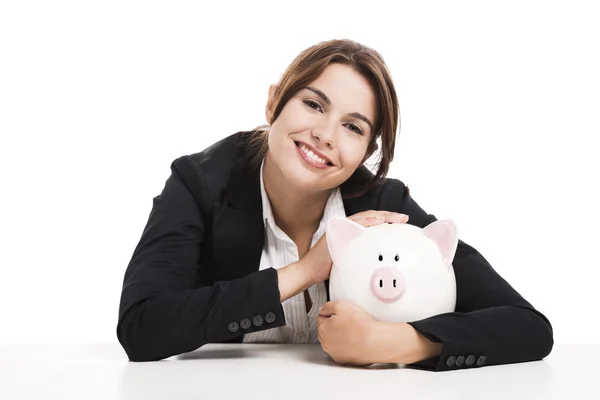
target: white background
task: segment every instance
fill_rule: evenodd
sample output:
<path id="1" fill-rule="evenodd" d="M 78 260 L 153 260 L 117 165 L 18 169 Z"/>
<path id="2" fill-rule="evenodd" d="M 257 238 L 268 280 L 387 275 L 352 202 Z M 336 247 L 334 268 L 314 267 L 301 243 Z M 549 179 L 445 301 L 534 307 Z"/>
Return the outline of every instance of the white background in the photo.
<path id="1" fill-rule="evenodd" d="M 122 277 L 149 215 L 153 197 L 160 194 L 174 158 L 199 151 L 227 135 L 265 123 L 264 110 L 268 88 L 302 49 L 330 38 L 351 38 L 381 52 L 393 75 L 400 98 L 402 127 L 390 176 L 403 180 L 425 211 L 457 221 L 463 240 L 477 248 L 500 274 L 553 322 L 556 343 L 600 343 L 598 315 L 600 220 L 598 209 L 600 77 L 598 12 L 592 2 L 510 1 L 395 2 L 369 1 L 228 2 L 124 1 L 4 1 L 0 6 L 0 256 L 0 342 L 114 342 Z"/>

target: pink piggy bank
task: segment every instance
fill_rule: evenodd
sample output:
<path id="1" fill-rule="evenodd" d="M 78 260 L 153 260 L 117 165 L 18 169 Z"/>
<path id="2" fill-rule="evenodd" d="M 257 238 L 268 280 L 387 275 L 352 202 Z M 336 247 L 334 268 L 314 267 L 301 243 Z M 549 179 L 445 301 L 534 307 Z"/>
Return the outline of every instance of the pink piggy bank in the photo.
<path id="1" fill-rule="evenodd" d="M 415 321 L 455 310 L 456 300 L 456 283 L 452 263 L 458 244 L 458 236 L 455 224 L 450 220 L 438 220 L 422 229 L 414 225 L 397 223 L 390 224 L 386 223 L 366 228 L 350 219 L 336 217 L 328 220 L 327 233 L 327 243 L 333 262 L 329 281 L 330 297 L 331 301 L 348 301 L 368 312 L 374 318 L 381 321 L 406 322 Z"/>

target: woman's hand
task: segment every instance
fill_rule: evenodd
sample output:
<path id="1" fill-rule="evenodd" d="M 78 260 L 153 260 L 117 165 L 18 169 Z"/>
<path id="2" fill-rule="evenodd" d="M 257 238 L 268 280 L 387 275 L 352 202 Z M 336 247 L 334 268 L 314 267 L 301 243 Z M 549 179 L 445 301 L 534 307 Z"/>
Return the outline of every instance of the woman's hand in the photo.
<path id="1" fill-rule="evenodd" d="M 322 347 L 336 363 L 366 366 L 376 361 L 379 344 L 376 335 L 378 322 L 362 309 L 348 302 L 341 301 L 325 303 L 317 318 L 318 336 Z"/>
<path id="2" fill-rule="evenodd" d="M 326 235 L 325 233 L 298 263 L 301 270 L 304 271 L 311 285 L 317 284 L 329 278 L 333 262 L 331 258 L 327 244 Z M 409 217 L 407 215 L 388 211 L 368 210 L 353 215 L 347 218 L 365 227 L 376 225 L 383 223 L 406 223 Z"/>
<path id="3" fill-rule="evenodd" d="M 439 343 L 433 343 L 419 333 L 408 323 L 378 321 L 373 318 L 365 311 L 349 302 L 340 301 L 338 302 L 328 302 L 323 306 L 317 319 L 318 335 L 322 347 L 336 363 L 365 366 L 375 363 L 386 363 L 411 364 L 441 355 L 443 345 Z"/>

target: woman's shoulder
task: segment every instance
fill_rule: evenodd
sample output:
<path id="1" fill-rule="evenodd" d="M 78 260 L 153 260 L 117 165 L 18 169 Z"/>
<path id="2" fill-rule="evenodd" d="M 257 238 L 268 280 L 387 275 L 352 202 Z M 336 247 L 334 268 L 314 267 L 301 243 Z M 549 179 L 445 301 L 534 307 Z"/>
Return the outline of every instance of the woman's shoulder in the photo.
<path id="1" fill-rule="evenodd" d="M 218 199 L 221 190 L 226 184 L 232 170 L 246 155 L 245 139 L 249 132 L 241 131 L 221 139 L 199 152 L 183 155 L 174 160 L 171 165 L 171 170 L 177 174 L 199 203 L 211 204 Z"/>
<path id="2" fill-rule="evenodd" d="M 385 177 L 377 186 L 377 197 L 378 209 L 398 212 L 409 198 L 409 188 L 399 179 L 391 177 Z"/>
<path id="3" fill-rule="evenodd" d="M 385 195 L 392 194 L 395 196 L 409 194 L 409 189 L 407 185 L 401 180 L 397 178 L 387 177 L 382 180 L 381 184 L 382 188 L 382 191 Z"/>

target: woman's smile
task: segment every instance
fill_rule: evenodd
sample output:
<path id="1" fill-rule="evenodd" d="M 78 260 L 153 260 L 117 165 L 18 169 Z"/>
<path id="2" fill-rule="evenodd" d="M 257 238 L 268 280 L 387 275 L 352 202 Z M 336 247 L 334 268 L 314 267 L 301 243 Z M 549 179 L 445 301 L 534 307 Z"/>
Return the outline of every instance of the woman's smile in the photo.
<path id="1" fill-rule="evenodd" d="M 297 151 L 304 162 L 310 166 L 319 169 L 324 169 L 328 168 L 333 165 L 331 161 L 316 154 L 303 143 L 301 142 L 295 142 Z"/>

